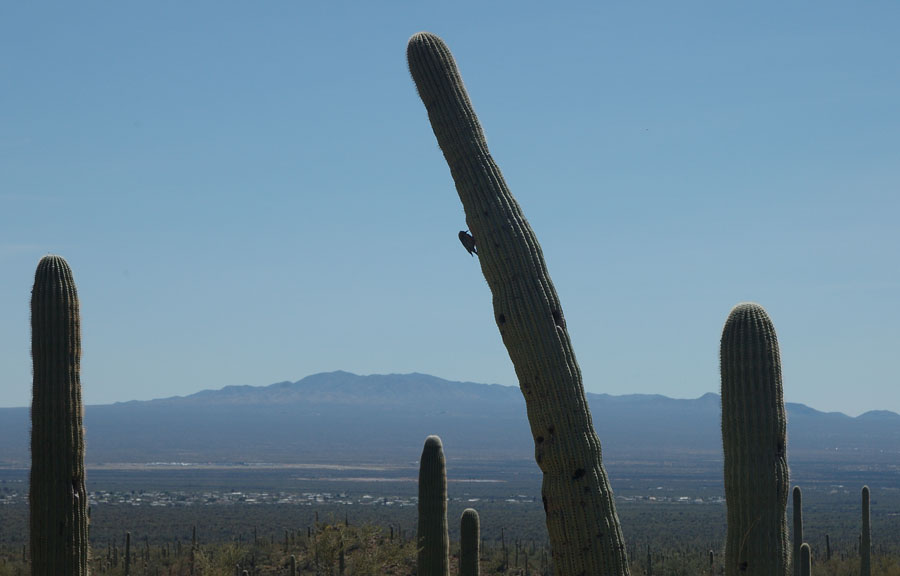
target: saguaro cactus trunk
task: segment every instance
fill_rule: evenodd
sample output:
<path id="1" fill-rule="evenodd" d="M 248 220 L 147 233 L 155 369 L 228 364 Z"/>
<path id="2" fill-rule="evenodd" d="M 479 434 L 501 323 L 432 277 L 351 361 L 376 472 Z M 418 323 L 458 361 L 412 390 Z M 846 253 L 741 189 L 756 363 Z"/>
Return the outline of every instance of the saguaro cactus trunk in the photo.
<path id="1" fill-rule="evenodd" d="M 420 462 L 418 494 L 418 526 L 417 543 L 418 549 L 417 576 L 449 576 L 449 540 L 447 510 L 447 490 L 446 467 L 441 438 L 433 435 L 426 438 Z"/>
<path id="2" fill-rule="evenodd" d="M 799 576 L 811 576 L 811 558 L 810 547 L 808 543 L 803 543 L 799 548 L 798 558 L 795 560 L 798 564 L 799 570 L 798 572 Z"/>
<path id="3" fill-rule="evenodd" d="M 801 576 L 801 562 L 800 549 L 803 543 L 802 508 L 802 494 L 799 486 L 795 486 L 792 491 L 793 509 L 793 540 L 792 545 L 793 555 L 792 560 L 794 576 Z"/>
<path id="4" fill-rule="evenodd" d="M 549 276 L 540 245 L 492 157 L 452 55 L 442 40 L 431 33 L 418 33 L 409 40 L 407 51 L 409 68 L 453 178 L 466 215 L 466 223 L 476 243 L 482 271 L 492 293 L 494 317 L 513 364 L 525 399 L 535 446 L 535 458 L 543 473 L 542 496 L 556 570 L 559 576 L 592 575 L 614 576 L 628 574 L 625 546 L 608 479 L 601 462 L 601 446 L 593 426 L 583 387 L 581 371 L 575 358 L 559 299 Z"/>
<path id="5" fill-rule="evenodd" d="M 871 576 L 871 532 L 870 509 L 870 491 L 867 485 L 862 488 L 862 525 L 860 537 L 860 572 L 861 576 Z"/>
<path id="6" fill-rule="evenodd" d="M 727 532 L 725 562 L 726 576 L 786 576 L 789 565 L 789 552 L 786 513 L 788 489 L 788 471 L 786 455 L 786 424 L 781 373 L 780 355 L 774 326 L 763 308 L 757 304 L 747 303 L 736 306 L 731 312 L 723 330 L 720 354 L 721 370 L 722 426 L 724 454 L 724 479 L 727 509 Z"/>
<path id="7" fill-rule="evenodd" d="M 83 417 L 80 377 L 80 361 L 81 351 L 79 302 L 71 271 L 65 260 L 58 256 L 45 256 L 39 263 L 36 271 L 31 301 L 33 388 L 31 443 L 30 506 L 30 540 L 33 576 L 82 576 L 88 574 L 88 522 L 84 462 Z"/>
<path id="8" fill-rule="evenodd" d="M 460 541 L 459 576 L 480 576 L 480 520 L 477 510 L 468 508 L 463 511 L 460 521 Z"/>

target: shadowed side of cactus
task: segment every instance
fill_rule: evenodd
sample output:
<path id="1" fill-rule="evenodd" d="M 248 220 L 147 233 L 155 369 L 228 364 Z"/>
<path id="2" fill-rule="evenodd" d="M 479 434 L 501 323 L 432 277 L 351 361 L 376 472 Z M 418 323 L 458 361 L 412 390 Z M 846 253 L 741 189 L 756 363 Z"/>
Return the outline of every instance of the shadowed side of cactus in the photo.
<path id="1" fill-rule="evenodd" d="M 427 436 L 420 460 L 418 494 L 417 575 L 422 576 L 449 576 L 449 540 L 447 510 L 447 490 L 446 467 L 441 439 L 437 436 Z"/>
<path id="2" fill-rule="evenodd" d="M 861 576 L 871 576 L 871 538 L 870 529 L 871 525 L 870 520 L 870 491 L 867 485 L 862 488 L 862 527 L 860 541 L 860 572 Z"/>
<path id="3" fill-rule="evenodd" d="M 727 576 L 784 576 L 788 572 L 790 554 L 786 516 L 787 498 L 789 489 L 786 450 L 786 420 L 783 397 L 780 355 L 774 326 L 763 308 L 757 304 L 746 303 L 737 305 L 731 312 L 723 329 L 720 352 L 724 478 L 727 509 L 727 529 L 725 563 Z"/>
<path id="4" fill-rule="evenodd" d="M 79 301 L 71 270 L 65 260 L 58 256 L 46 256 L 38 263 L 31 298 L 33 389 L 31 440 L 30 509 L 30 541 L 33 576 L 80 576 L 88 574 L 88 536 L 87 497 L 85 485 L 83 422 L 80 375 L 81 346 Z"/>
<path id="5" fill-rule="evenodd" d="M 483 133 L 451 53 L 443 41 L 435 35 L 423 32 L 409 39 L 407 55 L 410 71 L 427 112 L 435 135 L 446 160 L 465 211 L 467 226 L 477 244 L 480 266 L 493 296 L 494 318 L 515 369 L 525 401 L 535 448 L 535 458 L 543 473 L 542 497 L 556 571 L 559 576 L 590 574 L 616 576 L 628 574 L 626 551 L 610 485 L 601 461 L 601 444 L 595 433 L 584 392 L 581 372 L 575 357 L 560 302 L 550 277 L 537 239 L 490 154 Z"/>
<path id="6" fill-rule="evenodd" d="M 800 548 L 803 543 L 802 512 L 801 490 L 799 486 L 795 486 L 792 493 L 793 513 L 793 562 L 793 572 L 794 576 L 800 576 Z"/>
<path id="7" fill-rule="evenodd" d="M 468 508 L 463 511 L 460 521 L 460 549 L 459 576 L 480 576 L 480 571 L 479 559 L 480 557 L 480 520 L 477 511 L 471 508 Z"/>

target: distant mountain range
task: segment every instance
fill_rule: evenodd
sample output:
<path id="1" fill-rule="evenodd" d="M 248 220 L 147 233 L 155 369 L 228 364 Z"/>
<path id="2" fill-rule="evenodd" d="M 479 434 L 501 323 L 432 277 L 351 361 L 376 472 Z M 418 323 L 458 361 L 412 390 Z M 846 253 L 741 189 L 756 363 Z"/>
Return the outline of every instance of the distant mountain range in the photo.
<path id="1" fill-rule="evenodd" d="M 512 461 L 533 459 L 533 447 L 523 397 L 516 387 L 449 381 L 423 374 L 361 376 L 339 371 L 313 375 L 296 382 L 283 382 L 261 387 L 231 386 L 181 397 L 92 406 L 85 409 L 87 463 L 147 462 L 406 463 L 417 459 L 427 434 L 441 435 L 449 459 Z M 710 393 L 689 401 L 657 395 L 587 395 L 606 461 L 721 462 L 720 396 Z M 884 411 L 872 411 L 855 418 L 839 413 L 822 413 L 801 404 L 787 404 L 790 462 L 814 461 L 850 464 L 896 462 L 900 451 L 900 415 Z M 29 412 L 27 408 L 0 408 L 0 466 L 28 466 L 29 457 Z"/>

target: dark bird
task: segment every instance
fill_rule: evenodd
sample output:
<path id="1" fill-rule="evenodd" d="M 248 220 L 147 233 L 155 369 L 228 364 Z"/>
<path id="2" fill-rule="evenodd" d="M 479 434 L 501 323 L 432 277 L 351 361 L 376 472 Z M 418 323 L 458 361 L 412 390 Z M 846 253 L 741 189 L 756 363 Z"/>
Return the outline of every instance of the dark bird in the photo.
<path id="1" fill-rule="evenodd" d="M 460 231 L 458 235 L 460 241 L 470 255 L 477 254 L 477 251 L 474 237 L 466 231 Z"/>

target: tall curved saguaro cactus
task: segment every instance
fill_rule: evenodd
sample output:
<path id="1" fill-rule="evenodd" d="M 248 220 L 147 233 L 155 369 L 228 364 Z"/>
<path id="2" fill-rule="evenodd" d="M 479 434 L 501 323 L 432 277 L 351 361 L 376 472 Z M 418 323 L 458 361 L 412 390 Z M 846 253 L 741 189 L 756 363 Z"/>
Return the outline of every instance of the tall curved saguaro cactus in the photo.
<path id="1" fill-rule="evenodd" d="M 83 413 L 80 378 L 80 358 L 81 354 L 79 302 L 71 270 L 65 260 L 58 256 L 45 256 L 39 263 L 36 271 L 31 301 L 33 381 L 30 493 L 30 541 L 32 561 L 32 575 L 37 576 L 82 576 L 88 574 L 88 525 L 84 462 Z"/>
<path id="2" fill-rule="evenodd" d="M 628 574 L 626 551 L 611 489 L 601 461 L 601 444 L 594 430 L 583 387 L 581 372 L 574 354 L 560 302 L 549 275 L 539 242 L 492 158 L 453 57 L 444 42 L 434 34 L 418 33 L 409 40 L 407 54 L 410 71 L 427 111 L 435 136 L 448 164 L 466 215 L 466 223 L 476 242 L 482 271 L 493 295 L 494 318 L 514 366 L 525 401 L 534 442 L 536 460 L 543 473 L 542 496 L 556 570 L 559 576 L 590 574 L 613 576 Z"/>
<path id="3" fill-rule="evenodd" d="M 860 538 L 860 572 L 861 576 L 871 576 L 871 542 L 870 501 L 870 491 L 867 485 L 862 488 L 862 526 Z"/>
<path id="4" fill-rule="evenodd" d="M 460 521 L 460 543 L 459 576 L 480 576 L 480 566 L 479 562 L 480 554 L 480 520 L 477 510 L 468 508 L 463 511 Z"/>
<path id="5" fill-rule="evenodd" d="M 789 566 L 789 552 L 786 510 L 789 487 L 786 453 L 786 422 L 782 385 L 780 355 L 774 326 L 763 308 L 757 304 L 743 303 L 732 309 L 723 330 L 720 352 L 724 478 L 727 509 L 727 530 L 725 564 L 727 576 L 786 576 Z"/>
<path id="6" fill-rule="evenodd" d="M 417 576 L 449 576 L 449 540 L 447 510 L 447 486 L 445 458 L 441 440 L 437 435 L 427 436 L 420 460 L 419 482 L 418 489 Z"/>

